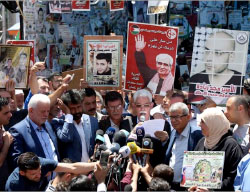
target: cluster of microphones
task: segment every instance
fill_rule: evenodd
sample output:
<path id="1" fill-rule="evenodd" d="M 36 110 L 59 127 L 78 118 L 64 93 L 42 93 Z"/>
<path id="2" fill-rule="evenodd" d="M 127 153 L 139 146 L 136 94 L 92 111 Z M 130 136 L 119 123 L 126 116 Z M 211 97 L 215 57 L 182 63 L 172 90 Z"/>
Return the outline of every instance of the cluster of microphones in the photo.
<path id="1" fill-rule="evenodd" d="M 109 152 L 109 155 L 114 155 L 113 162 L 111 166 L 111 167 L 116 165 L 121 159 L 126 158 L 131 154 L 133 159 L 134 163 L 138 162 L 141 166 L 145 166 L 147 157 L 149 154 L 153 154 L 154 150 L 153 149 L 153 143 L 151 140 L 151 136 L 146 134 L 145 136 L 145 131 L 143 127 L 137 127 L 136 130 L 135 134 L 133 133 L 129 134 L 129 132 L 123 129 L 119 131 L 116 132 L 115 128 L 111 127 L 110 127 L 109 127 L 104 134 L 103 130 L 97 130 L 96 135 L 96 144 L 98 145 L 94 156 L 94 160 L 100 160 L 101 163 L 102 154 L 105 153 Z"/>

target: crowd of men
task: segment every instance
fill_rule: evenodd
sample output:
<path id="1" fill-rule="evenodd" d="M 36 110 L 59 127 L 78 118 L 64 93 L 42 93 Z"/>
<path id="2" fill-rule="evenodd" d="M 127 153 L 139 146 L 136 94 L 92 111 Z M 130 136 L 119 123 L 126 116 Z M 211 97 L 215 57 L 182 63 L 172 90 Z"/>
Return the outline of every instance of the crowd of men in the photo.
<path id="1" fill-rule="evenodd" d="M 143 89 L 136 91 L 101 91 L 102 95 L 82 80 L 79 90 L 75 89 L 69 90 L 70 74 L 63 78 L 60 73 L 54 73 L 47 79 L 36 75 L 37 71 L 44 68 L 44 63 L 38 62 L 30 70 L 29 86 L 30 90 L 25 98 L 22 90 L 15 90 L 15 83 L 11 80 L 7 81 L 5 89 L 0 91 L 0 190 L 15 191 L 112 191 L 166 191 L 171 190 L 182 191 L 188 189 L 179 185 L 183 179 L 182 170 L 184 151 L 201 150 L 201 141 L 206 149 L 213 150 L 215 145 L 211 144 L 211 134 L 206 129 L 212 121 L 207 118 L 208 108 L 216 110 L 216 105 L 209 97 L 200 104 L 194 105 L 187 103 L 187 94 L 179 90 L 172 91 L 164 97 L 152 94 L 149 89 Z M 223 137 L 218 137 L 215 127 L 214 131 L 217 135 L 215 144 L 224 137 L 230 138 L 231 154 L 227 154 L 227 149 L 223 149 L 230 144 L 224 143 L 222 148 L 215 149 L 226 152 L 224 161 L 223 178 L 221 190 L 239 190 L 246 191 L 250 190 L 250 185 L 247 179 L 250 173 L 249 134 L 249 104 L 250 100 L 248 95 L 233 96 L 228 99 L 225 110 L 219 108 L 219 116 L 223 116 L 219 126 L 223 127 L 228 121 L 232 124 L 230 130 L 224 129 Z M 146 120 L 163 119 L 163 129 L 154 132 L 154 136 L 146 134 L 142 125 Z M 209 189 L 192 186 L 188 191 L 205 191 Z M 250 90 L 246 81 L 245 94 Z M 198 120 L 199 113 L 204 119 Z M 228 161 L 232 163 L 229 167 Z"/>

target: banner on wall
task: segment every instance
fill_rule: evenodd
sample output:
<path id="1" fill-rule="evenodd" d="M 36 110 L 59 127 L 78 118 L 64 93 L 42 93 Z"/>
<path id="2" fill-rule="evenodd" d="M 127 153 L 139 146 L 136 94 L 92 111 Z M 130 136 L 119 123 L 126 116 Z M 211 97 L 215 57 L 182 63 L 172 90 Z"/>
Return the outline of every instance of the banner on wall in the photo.
<path id="1" fill-rule="evenodd" d="M 70 1 L 56 0 L 51 1 L 49 3 L 49 7 L 50 13 L 71 13 L 72 11 L 72 2 Z"/>
<path id="2" fill-rule="evenodd" d="M 75 11 L 90 11 L 90 1 L 88 0 L 72 0 L 72 10 Z"/>
<path id="3" fill-rule="evenodd" d="M 106 89 L 121 89 L 122 73 L 122 66 L 123 44 L 123 36 L 84 36 L 84 57 L 83 78 L 88 82 L 90 86 L 97 88 Z"/>
<path id="4" fill-rule="evenodd" d="M 192 59 L 189 92 L 189 102 L 198 102 L 205 99 L 205 97 L 210 97 L 216 104 L 225 104 L 228 97 L 234 95 L 238 95 L 242 93 L 242 84 L 246 69 L 247 58 L 249 38 L 249 32 L 244 31 L 228 30 L 224 29 L 208 28 L 203 27 L 201 28 L 196 27 Z"/>
<path id="5" fill-rule="evenodd" d="M 176 60 L 175 60 L 177 51 L 178 39 L 178 28 L 175 27 L 163 26 L 131 22 L 130 21 L 128 25 L 127 52 L 127 59 L 126 78 L 125 89 L 130 90 L 137 90 L 142 88 L 147 87 L 152 90 L 154 94 L 166 95 L 166 91 L 172 90 L 174 79 Z"/>
<path id="6" fill-rule="evenodd" d="M 27 87 L 28 79 L 28 74 L 30 58 L 30 51 L 31 47 L 30 46 L 18 45 L 1 45 L 0 48 L 0 53 L 1 57 L 0 62 L 0 88 L 5 88 L 5 84 L 9 79 L 13 79 L 16 83 L 15 87 L 18 88 L 25 88 Z"/>
<path id="7" fill-rule="evenodd" d="M 117 11 L 125 9 L 124 8 L 124 1 L 116 0 L 111 0 L 110 3 L 110 11 Z"/>
<path id="8" fill-rule="evenodd" d="M 169 2 L 168 0 L 163 0 L 165 1 L 160 0 L 162 1 L 148 1 L 148 5 L 147 14 L 150 15 L 165 13 L 167 12 L 167 9 Z"/>

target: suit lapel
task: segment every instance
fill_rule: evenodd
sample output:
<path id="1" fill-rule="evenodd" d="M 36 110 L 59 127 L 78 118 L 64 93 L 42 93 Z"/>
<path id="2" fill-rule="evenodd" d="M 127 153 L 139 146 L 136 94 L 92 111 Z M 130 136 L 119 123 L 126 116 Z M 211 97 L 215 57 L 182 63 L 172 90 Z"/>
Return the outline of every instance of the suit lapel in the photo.
<path id="1" fill-rule="evenodd" d="M 175 140 L 176 131 L 174 130 L 173 130 L 170 137 L 170 141 L 166 152 L 166 159 L 168 165 L 171 155 L 172 148 Z"/>
<path id="2" fill-rule="evenodd" d="M 90 120 L 89 116 L 83 114 L 82 118 L 83 128 L 84 133 L 85 137 L 85 140 L 88 153 L 89 151 L 90 143 L 91 131 L 91 127 Z"/>

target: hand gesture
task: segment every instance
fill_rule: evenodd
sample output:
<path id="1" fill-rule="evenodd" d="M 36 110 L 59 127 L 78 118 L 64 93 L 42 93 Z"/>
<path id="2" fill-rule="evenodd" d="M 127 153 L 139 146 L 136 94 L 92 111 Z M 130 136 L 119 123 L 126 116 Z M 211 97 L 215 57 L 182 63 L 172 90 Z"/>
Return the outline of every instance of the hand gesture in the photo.
<path id="1" fill-rule="evenodd" d="M 15 92 L 15 81 L 11 79 L 9 79 L 6 83 L 5 85 L 6 91 L 12 93 L 10 92 Z"/>
<path id="2" fill-rule="evenodd" d="M 13 138 L 11 134 L 7 131 L 6 130 L 3 134 L 3 139 L 5 144 L 6 143 L 9 147 L 13 141 Z"/>
<path id="3" fill-rule="evenodd" d="M 187 190 L 190 192 L 207 192 L 210 191 L 206 188 L 205 188 L 194 186 L 191 187 Z"/>
<path id="4" fill-rule="evenodd" d="M 98 183 L 99 184 L 106 181 L 105 180 L 105 179 L 107 175 L 108 169 L 104 169 L 100 164 L 100 162 L 98 162 L 95 167 L 94 170 L 94 174 L 96 179 Z"/>
<path id="5" fill-rule="evenodd" d="M 165 142 L 168 138 L 169 140 L 169 136 L 167 132 L 165 131 L 157 131 L 153 134 L 160 140 L 162 141 L 160 142 Z"/>
<path id="6" fill-rule="evenodd" d="M 31 68 L 30 70 L 32 74 L 33 74 L 41 70 L 44 70 L 45 68 L 45 62 L 36 62 Z"/>
<path id="7" fill-rule="evenodd" d="M 57 101 L 58 105 L 64 114 L 70 114 L 70 109 L 65 105 L 61 99 L 57 98 Z"/>
<path id="8" fill-rule="evenodd" d="M 85 79 L 80 79 L 80 88 L 83 89 L 89 87 L 89 85 L 86 81 Z"/>
<path id="9" fill-rule="evenodd" d="M 146 46 L 146 42 L 144 42 L 144 36 L 140 34 L 141 35 L 139 35 L 136 37 L 135 38 L 136 50 L 137 52 L 141 52 L 145 47 Z"/>

